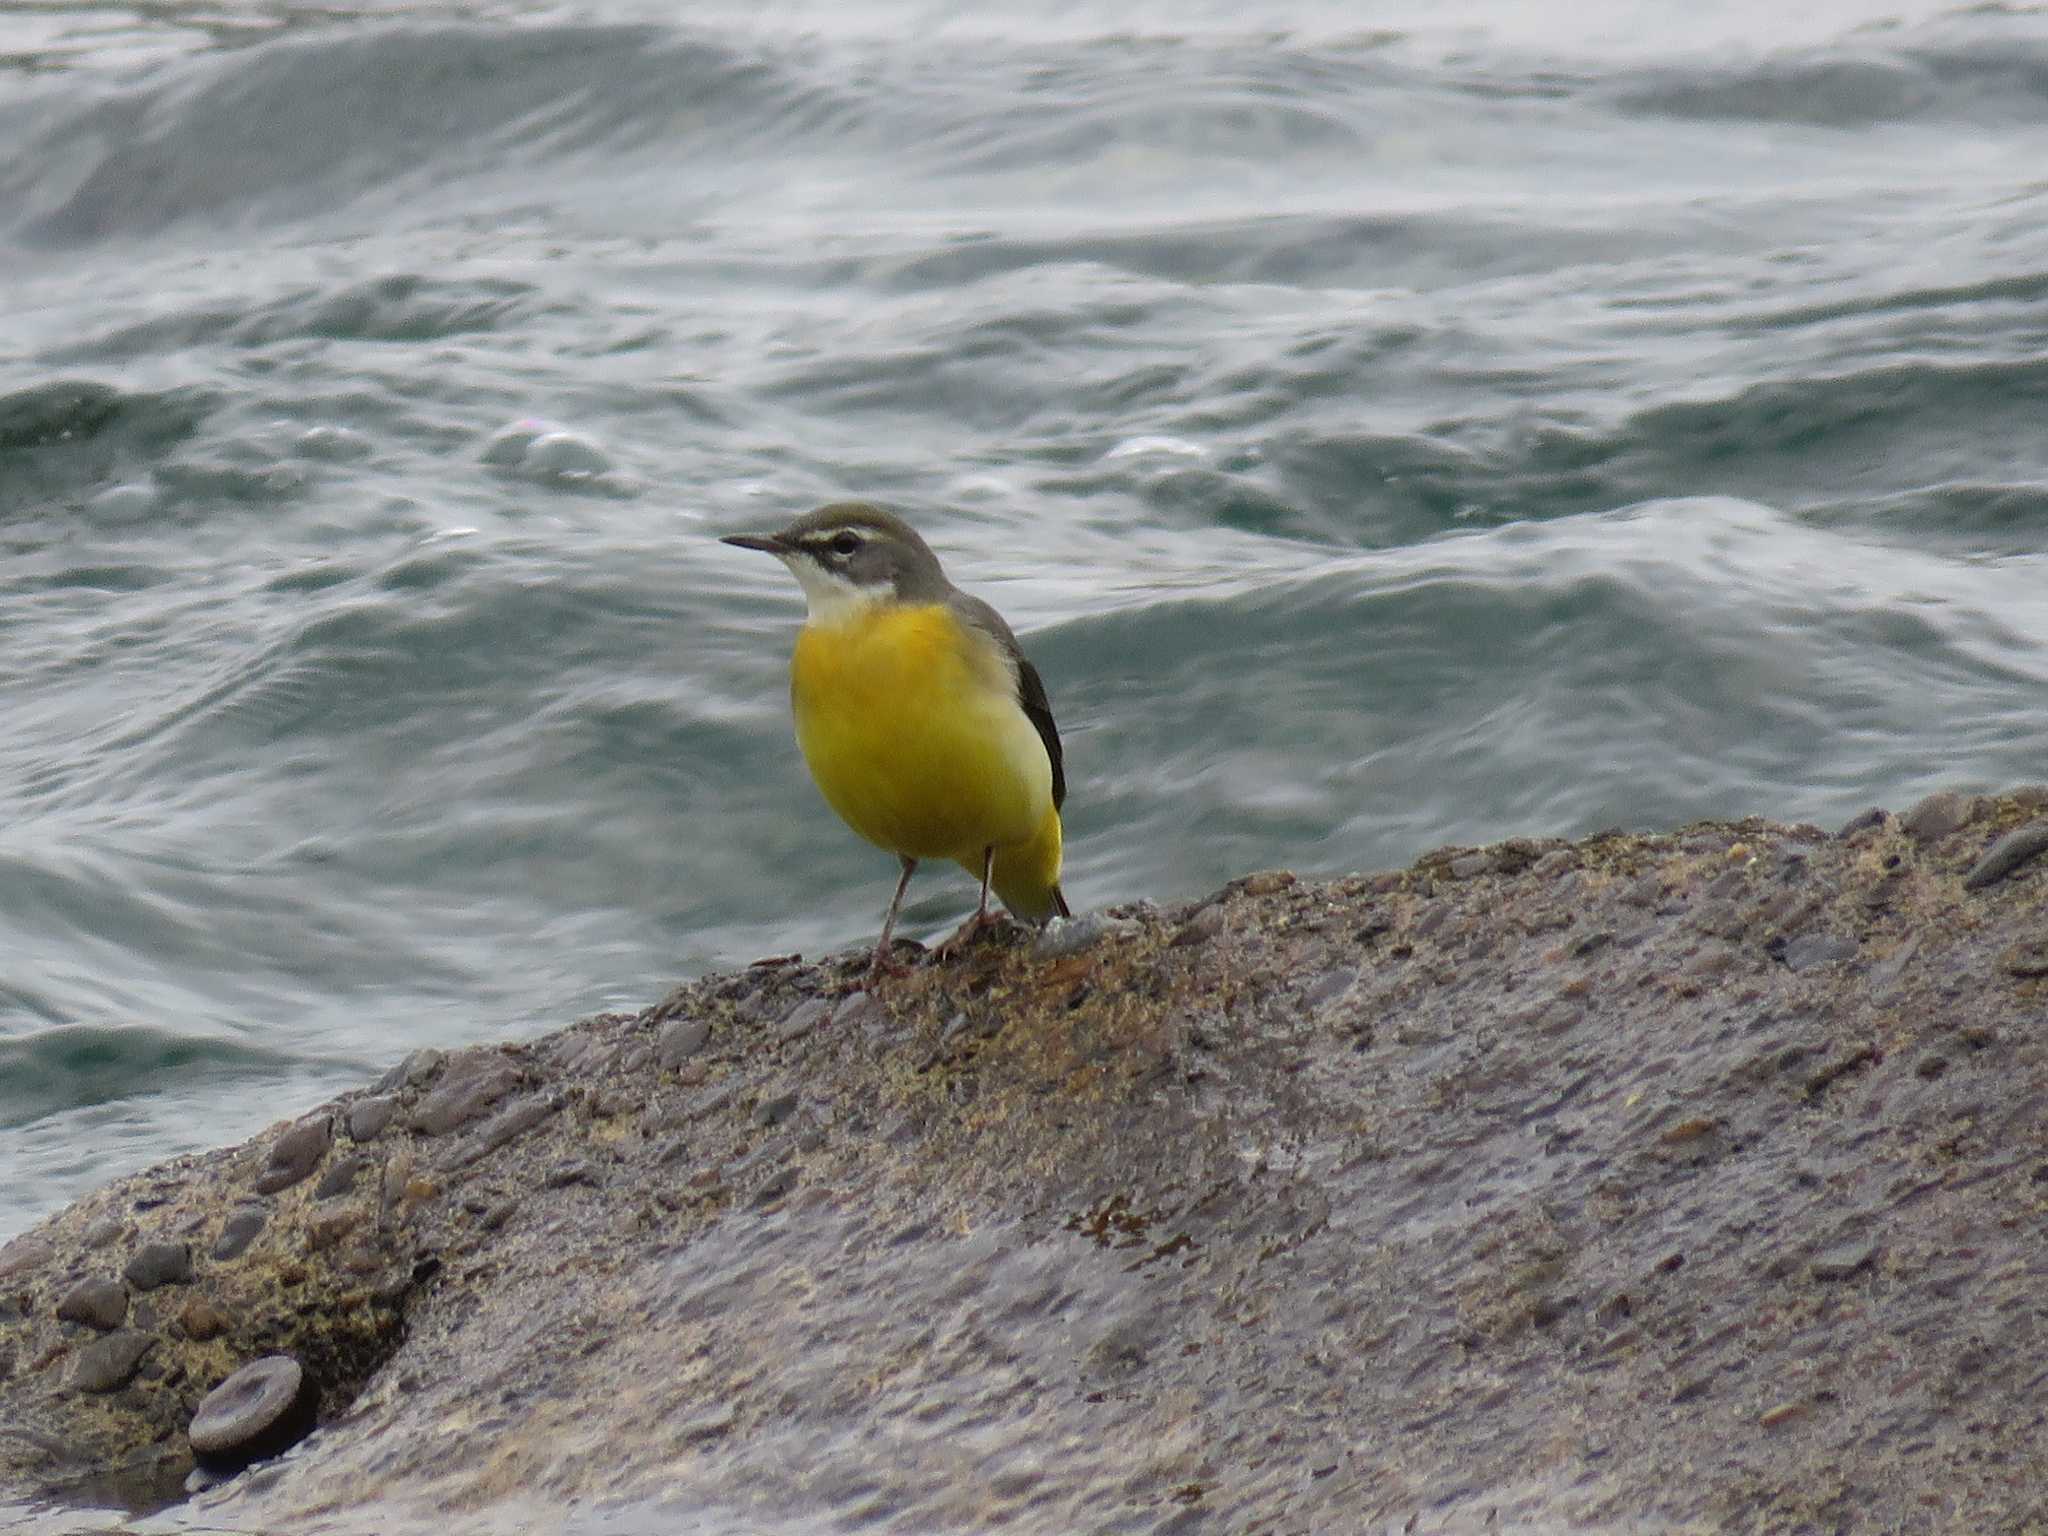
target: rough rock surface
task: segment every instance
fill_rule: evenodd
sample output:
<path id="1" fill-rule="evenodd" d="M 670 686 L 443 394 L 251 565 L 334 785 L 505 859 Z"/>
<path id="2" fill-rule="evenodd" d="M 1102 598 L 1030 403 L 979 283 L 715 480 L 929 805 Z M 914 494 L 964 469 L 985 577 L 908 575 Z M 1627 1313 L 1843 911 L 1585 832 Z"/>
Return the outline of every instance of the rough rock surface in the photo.
<path id="1" fill-rule="evenodd" d="M 771 961 L 527 1044 L 411 1058 L 369 1091 L 299 1123 L 348 1127 L 343 1145 L 290 1128 L 117 1182 L 0 1249 L 0 1496 L 170 1499 L 191 1465 L 183 1428 L 207 1390 L 259 1355 L 292 1354 L 319 1383 L 323 1428 L 286 1457 L 198 1496 L 188 1519 L 217 1530 L 655 1530 L 732 1510 L 736 1529 L 1227 1532 L 1560 1530 L 2033 1531 L 2048 1496 L 2048 857 L 2027 856 L 2048 792 L 2029 789 L 1823 831 L 1756 821 L 1432 853 L 1409 870 L 1320 884 L 1257 874 L 1192 907 L 1121 909 L 1091 940 L 996 938 L 863 991 L 861 952 L 817 966 Z M 189 1254 L 189 1272 L 102 1334 L 78 1288 L 164 1243 Z"/>

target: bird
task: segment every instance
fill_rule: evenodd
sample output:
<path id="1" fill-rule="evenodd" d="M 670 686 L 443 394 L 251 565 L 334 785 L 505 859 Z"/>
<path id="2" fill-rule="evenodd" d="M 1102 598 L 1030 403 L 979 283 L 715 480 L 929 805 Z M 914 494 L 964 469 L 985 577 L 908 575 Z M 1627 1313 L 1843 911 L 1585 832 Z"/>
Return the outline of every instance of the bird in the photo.
<path id="1" fill-rule="evenodd" d="M 871 960 L 871 977 L 890 972 L 892 935 L 912 876 L 921 861 L 949 858 L 981 881 L 976 913 L 940 947 L 949 950 L 988 924 L 991 889 L 1015 917 L 1037 926 L 1072 914 L 1061 888 L 1065 778 L 1062 747 L 1042 678 L 993 606 L 954 587 L 926 541 L 900 516 L 864 501 L 824 505 L 773 533 L 726 535 L 722 543 L 776 556 L 801 585 L 809 609 L 790 658 L 790 697 L 798 746 L 823 799 L 857 835 L 897 856 L 901 871 Z"/>

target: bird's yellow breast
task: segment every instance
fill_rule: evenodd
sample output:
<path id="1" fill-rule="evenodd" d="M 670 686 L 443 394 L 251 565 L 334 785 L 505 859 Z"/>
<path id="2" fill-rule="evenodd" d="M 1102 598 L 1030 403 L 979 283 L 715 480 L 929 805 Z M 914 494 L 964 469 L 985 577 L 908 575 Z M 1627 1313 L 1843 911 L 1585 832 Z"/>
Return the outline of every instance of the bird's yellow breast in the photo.
<path id="1" fill-rule="evenodd" d="M 859 835 L 907 858 L 955 858 L 979 874 L 983 849 L 1022 844 L 1040 836 L 1052 815 L 1050 759 L 1035 729 L 1017 701 L 1014 674 L 995 640 L 963 622 L 945 605 L 881 601 L 803 627 L 791 663 L 792 704 L 799 746 L 826 801 Z"/>

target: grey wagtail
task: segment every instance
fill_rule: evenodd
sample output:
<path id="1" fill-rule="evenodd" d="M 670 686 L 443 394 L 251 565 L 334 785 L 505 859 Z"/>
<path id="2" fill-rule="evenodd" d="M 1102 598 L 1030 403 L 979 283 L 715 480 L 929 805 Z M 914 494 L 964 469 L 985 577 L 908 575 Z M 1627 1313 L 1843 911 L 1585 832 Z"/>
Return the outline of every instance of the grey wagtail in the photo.
<path id="1" fill-rule="evenodd" d="M 903 519 L 867 503 L 830 504 L 771 534 L 729 536 L 722 542 L 780 558 L 801 585 L 809 607 L 791 661 L 791 699 L 798 745 L 825 800 L 858 835 L 898 856 L 901 871 L 872 960 L 875 973 L 888 969 L 892 933 L 911 877 L 921 859 L 954 859 L 982 882 L 976 912 L 953 939 L 964 938 L 987 922 L 991 887 L 1013 914 L 1036 925 L 1070 912 L 1059 885 L 1065 788 L 1061 745 L 1042 681 L 1006 623 L 990 605 L 953 587 L 927 543 Z"/>

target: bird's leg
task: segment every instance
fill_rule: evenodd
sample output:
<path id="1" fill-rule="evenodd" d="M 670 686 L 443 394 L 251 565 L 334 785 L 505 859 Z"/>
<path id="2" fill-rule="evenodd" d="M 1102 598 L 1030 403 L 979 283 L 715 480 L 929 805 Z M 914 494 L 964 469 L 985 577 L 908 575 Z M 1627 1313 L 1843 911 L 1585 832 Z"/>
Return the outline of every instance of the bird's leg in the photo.
<path id="1" fill-rule="evenodd" d="M 938 946 L 938 953 L 945 955 L 952 953 L 986 927 L 993 926 L 996 920 L 989 915 L 988 908 L 990 886 L 995 848 L 991 846 L 985 849 L 979 899 L 975 913 L 958 929 Z"/>
<path id="2" fill-rule="evenodd" d="M 872 958 L 870 969 L 870 979 L 899 971 L 891 959 L 891 947 L 893 932 L 908 885 L 917 865 L 916 859 L 900 855 L 901 873 Z"/>

